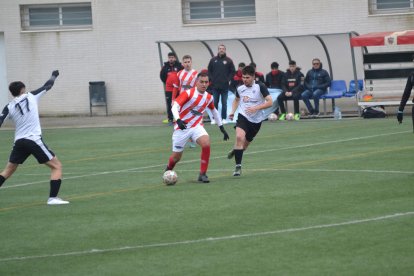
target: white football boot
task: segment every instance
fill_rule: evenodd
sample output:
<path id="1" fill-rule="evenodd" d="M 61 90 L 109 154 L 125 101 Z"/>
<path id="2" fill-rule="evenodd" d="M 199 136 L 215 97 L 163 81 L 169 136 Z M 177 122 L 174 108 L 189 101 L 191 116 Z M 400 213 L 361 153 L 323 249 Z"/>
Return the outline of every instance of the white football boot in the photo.
<path id="1" fill-rule="evenodd" d="M 50 205 L 56 205 L 69 204 L 69 201 L 62 200 L 61 198 L 57 197 L 51 197 L 47 200 L 47 204 Z"/>

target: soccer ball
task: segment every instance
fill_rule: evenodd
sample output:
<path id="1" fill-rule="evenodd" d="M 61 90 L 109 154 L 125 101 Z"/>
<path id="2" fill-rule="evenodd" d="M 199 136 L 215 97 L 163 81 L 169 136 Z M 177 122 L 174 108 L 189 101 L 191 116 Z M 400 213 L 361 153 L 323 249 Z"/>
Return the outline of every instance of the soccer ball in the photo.
<path id="1" fill-rule="evenodd" d="M 270 113 L 269 117 L 268 115 L 268 120 L 271 121 L 275 121 L 279 118 L 278 117 L 275 113 Z"/>
<path id="2" fill-rule="evenodd" d="M 167 170 L 163 175 L 163 180 L 164 184 L 169 185 L 175 185 L 177 181 L 178 177 L 176 172 L 172 170 Z"/>
<path id="3" fill-rule="evenodd" d="M 290 121 L 294 119 L 294 117 L 293 113 L 289 113 L 287 114 L 286 115 L 286 120 Z"/>

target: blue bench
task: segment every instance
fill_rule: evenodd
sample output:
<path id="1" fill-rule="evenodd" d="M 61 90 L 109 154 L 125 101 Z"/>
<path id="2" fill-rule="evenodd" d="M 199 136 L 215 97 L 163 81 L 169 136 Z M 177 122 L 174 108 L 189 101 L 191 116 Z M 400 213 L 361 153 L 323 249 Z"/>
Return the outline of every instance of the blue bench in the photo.
<path id="1" fill-rule="evenodd" d="M 325 116 L 327 114 L 326 105 L 326 100 L 331 98 L 332 102 L 332 112 L 334 111 L 335 105 L 335 100 L 344 97 L 350 97 L 346 95 L 354 93 L 353 96 L 357 94 L 356 93 L 354 86 L 349 85 L 355 90 L 348 91 L 346 83 L 344 80 L 332 80 L 329 88 L 327 93 L 320 98 L 323 100 L 323 111 Z M 279 106 L 277 101 L 277 97 L 281 94 L 281 90 L 275 89 L 268 89 L 271 95 L 273 100 L 273 104 L 270 108 L 263 110 L 266 117 L 271 113 L 275 111 Z M 227 103 L 227 113 L 230 114 L 233 101 L 235 97 L 234 93 L 230 91 L 229 92 Z M 221 110 L 221 101 L 217 108 L 220 114 Z M 359 87 L 363 86 L 362 80 L 358 80 Z M 234 117 L 237 118 L 237 110 Z M 355 81 L 350 81 L 354 84 Z M 358 89 L 361 90 L 361 88 Z"/>

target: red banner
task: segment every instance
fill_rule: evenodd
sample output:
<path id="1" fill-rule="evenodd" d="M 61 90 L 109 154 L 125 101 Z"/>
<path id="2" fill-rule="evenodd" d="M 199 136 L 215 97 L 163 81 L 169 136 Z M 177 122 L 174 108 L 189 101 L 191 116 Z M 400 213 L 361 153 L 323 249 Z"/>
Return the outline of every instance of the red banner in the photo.
<path id="1" fill-rule="evenodd" d="M 378 32 L 365 34 L 351 38 L 351 47 L 370 46 L 376 46 L 395 45 L 414 44 L 414 30 L 406 30 L 408 31 L 390 32 Z"/>

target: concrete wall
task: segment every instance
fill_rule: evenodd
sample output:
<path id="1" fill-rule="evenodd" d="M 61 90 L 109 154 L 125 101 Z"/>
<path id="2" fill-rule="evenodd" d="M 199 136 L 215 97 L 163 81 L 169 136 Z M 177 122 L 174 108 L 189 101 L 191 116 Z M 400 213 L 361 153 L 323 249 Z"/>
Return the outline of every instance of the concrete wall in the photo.
<path id="1" fill-rule="evenodd" d="M 69 114 L 85 114 L 89 113 L 88 82 L 101 80 L 106 82 L 108 91 L 109 113 L 164 112 L 164 101 L 161 83 L 159 79 L 160 63 L 156 41 L 187 40 L 214 40 L 218 42 L 222 39 L 336 33 L 355 31 L 362 33 L 373 31 L 391 31 L 409 29 L 414 25 L 414 18 L 412 14 L 406 15 L 368 16 L 368 1 L 352 0 L 346 2 L 317 0 L 312 1 L 286 0 L 256 0 L 256 23 L 217 24 L 192 26 L 182 24 L 181 0 L 92 0 L 93 29 L 80 31 L 21 32 L 19 4 L 63 3 L 85 2 L 76 0 L 71 1 L 55 0 L 1 0 L 0 5 L 0 32 L 4 32 L 7 73 L 7 82 L 18 80 L 24 81 L 29 89 L 41 86 L 53 69 L 59 69 L 61 74 L 53 90 L 41 102 L 41 111 L 43 115 Z M 206 68 L 208 61 L 208 53 L 204 52 L 199 56 L 195 56 L 196 69 Z M 269 70 L 270 58 L 266 64 L 266 56 L 258 58 L 258 69 L 265 72 Z M 228 51 L 235 61 L 245 60 L 245 55 L 233 50 L 229 44 Z M 300 64 L 305 70 L 310 68 L 310 62 L 304 57 Z M 302 45 L 307 57 L 319 56 L 318 52 L 307 53 L 309 47 Z M 286 60 L 281 59 L 281 66 L 285 66 Z M 260 52 L 259 46 L 253 51 Z"/>
<path id="2" fill-rule="evenodd" d="M 6 69 L 7 71 L 6 62 L 5 44 L 4 37 L 4 33 L 0 32 L 0 108 L 2 108 L 7 104 L 8 100 L 8 93 L 7 76 Z"/>

